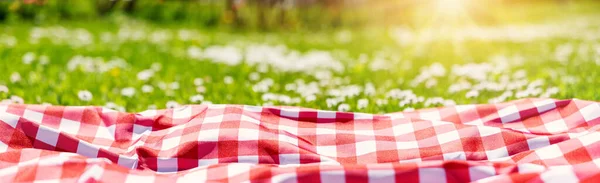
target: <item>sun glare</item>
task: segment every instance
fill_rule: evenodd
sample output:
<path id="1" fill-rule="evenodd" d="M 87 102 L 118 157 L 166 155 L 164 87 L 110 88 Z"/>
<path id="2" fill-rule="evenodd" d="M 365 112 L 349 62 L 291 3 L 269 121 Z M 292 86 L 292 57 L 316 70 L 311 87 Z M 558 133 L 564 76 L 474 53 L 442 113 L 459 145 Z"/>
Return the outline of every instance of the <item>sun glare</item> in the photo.
<path id="1" fill-rule="evenodd" d="M 436 8 L 437 12 L 441 15 L 447 16 L 458 15 L 464 13 L 465 0 L 437 0 L 436 3 Z"/>

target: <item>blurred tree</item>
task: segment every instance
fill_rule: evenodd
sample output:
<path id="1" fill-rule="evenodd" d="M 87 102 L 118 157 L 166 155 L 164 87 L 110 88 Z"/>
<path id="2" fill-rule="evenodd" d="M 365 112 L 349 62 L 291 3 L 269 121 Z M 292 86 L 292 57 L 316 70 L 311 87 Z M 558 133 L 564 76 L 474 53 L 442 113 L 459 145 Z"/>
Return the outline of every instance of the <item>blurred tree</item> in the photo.
<path id="1" fill-rule="evenodd" d="M 233 21 L 233 25 L 237 27 L 245 26 L 240 16 L 238 11 L 241 7 L 243 4 L 243 0 L 227 0 L 225 8 L 227 9 L 225 11 L 226 15 L 226 19 L 230 19 Z"/>

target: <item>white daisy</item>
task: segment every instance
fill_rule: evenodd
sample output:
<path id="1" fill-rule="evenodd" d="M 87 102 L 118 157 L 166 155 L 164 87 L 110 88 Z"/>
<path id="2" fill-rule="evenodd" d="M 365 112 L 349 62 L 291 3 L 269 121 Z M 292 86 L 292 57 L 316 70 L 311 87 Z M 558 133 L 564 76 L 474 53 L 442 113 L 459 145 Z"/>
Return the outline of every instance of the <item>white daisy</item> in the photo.
<path id="1" fill-rule="evenodd" d="M 36 56 L 35 53 L 31 52 L 27 52 L 27 53 L 23 55 L 22 60 L 24 64 L 30 64 L 34 61 Z"/>
<path id="2" fill-rule="evenodd" d="M 234 82 L 233 77 L 229 76 L 226 76 L 224 79 L 224 83 L 227 84 L 232 84 Z"/>
<path id="3" fill-rule="evenodd" d="M 78 92 L 78 96 L 81 101 L 88 101 L 92 100 L 92 96 L 93 97 L 91 92 L 87 90 L 83 90 Z"/>
<path id="4" fill-rule="evenodd" d="M 13 72 L 10 77 L 10 81 L 13 83 L 15 83 L 21 81 L 21 75 L 17 72 Z"/>
<path id="5" fill-rule="evenodd" d="M 12 95 L 14 96 L 11 96 L 10 100 L 14 103 L 18 104 L 22 104 L 24 103 L 24 99 L 18 96 Z"/>
<path id="6" fill-rule="evenodd" d="M 166 106 L 168 109 L 172 109 L 177 107 L 181 105 L 177 102 L 175 101 L 170 100 L 172 101 L 168 101 L 166 104 Z"/>
<path id="7" fill-rule="evenodd" d="M 123 88 L 121 91 L 121 95 L 128 97 L 133 97 L 131 96 L 135 95 L 136 90 L 134 89 L 136 88 L 130 87 L 126 87 L 128 88 Z"/>
<path id="8" fill-rule="evenodd" d="M 342 103 L 344 104 L 340 104 L 338 107 L 338 111 L 347 111 L 351 108 L 350 107 L 348 104 Z"/>
<path id="9" fill-rule="evenodd" d="M 143 93 L 149 93 L 153 92 L 154 89 L 153 86 L 149 85 L 143 85 L 141 89 Z"/>
<path id="10" fill-rule="evenodd" d="M 204 100 L 204 97 L 203 96 L 198 94 L 199 95 L 194 95 L 190 97 L 190 101 L 193 103 L 198 103 Z"/>
<path id="11" fill-rule="evenodd" d="M 8 93 L 9 91 L 8 87 L 4 85 L 0 85 L 0 93 Z"/>

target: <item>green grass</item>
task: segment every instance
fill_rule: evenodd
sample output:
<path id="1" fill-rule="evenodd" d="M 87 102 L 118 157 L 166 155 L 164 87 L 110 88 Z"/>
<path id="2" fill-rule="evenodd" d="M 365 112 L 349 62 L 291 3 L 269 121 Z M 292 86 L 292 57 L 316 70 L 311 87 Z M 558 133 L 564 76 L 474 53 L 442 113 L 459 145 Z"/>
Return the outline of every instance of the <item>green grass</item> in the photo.
<path id="1" fill-rule="evenodd" d="M 257 66 L 246 63 L 232 66 L 207 60 L 199 60 L 188 57 L 187 50 L 192 46 L 206 48 L 215 45 L 232 45 L 242 48 L 254 43 L 277 45 L 286 45 L 288 49 L 303 52 L 314 50 L 328 51 L 344 65 L 344 71 L 331 73 L 343 83 L 323 85 L 315 101 L 302 100 L 298 103 L 271 102 L 275 105 L 291 105 L 323 109 L 338 109 L 338 105 L 328 106 L 326 100 L 333 97 L 327 94 L 328 89 L 338 89 L 351 84 L 363 86 L 367 83 L 372 83 L 376 89 L 375 95 L 368 95 L 362 92 L 356 96 L 345 98 L 345 102 L 351 106 L 351 111 L 379 113 L 400 111 L 408 107 L 417 108 L 439 106 L 438 104 L 428 106 L 421 102 L 403 106 L 398 106 L 399 100 L 386 98 L 386 94 L 393 89 L 411 90 L 417 95 L 425 98 L 440 97 L 453 100 L 458 104 L 488 103 L 490 99 L 498 96 L 507 91 L 517 92 L 524 89 L 503 89 L 499 91 L 481 90 L 478 97 L 468 99 L 465 95 L 468 90 L 453 93 L 448 91 L 450 86 L 462 80 L 476 85 L 481 82 L 452 73 L 452 67 L 469 63 L 490 63 L 491 58 L 499 55 L 509 58 L 519 58 L 523 61 L 503 62 L 508 65 L 506 70 L 495 69 L 499 73 L 487 73 L 487 81 L 499 81 L 503 75 L 512 77 L 515 72 L 523 69 L 528 84 L 538 79 L 544 82 L 538 88 L 543 91 L 556 86 L 560 91 L 551 98 L 576 98 L 590 100 L 600 100 L 600 39 L 596 38 L 584 40 L 580 36 L 586 34 L 600 34 L 600 20 L 597 16 L 586 13 L 583 20 L 585 26 L 575 27 L 577 16 L 549 21 L 529 22 L 536 25 L 563 25 L 562 29 L 574 32 L 571 36 L 551 36 L 523 42 L 477 39 L 460 41 L 435 38 L 431 41 L 415 41 L 405 45 L 399 44 L 390 34 L 391 29 L 377 28 L 344 30 L 279 32 L 264 33 L 254 32 L 229 32 L 189 27 L 175 24 L 159 25 L 131 20 L 101 20 L 81 22 L 74 21 L 57 24 L 70 31 L 81 29 L 91 33 L 94 43 L 82 47 L 73 46 L 72 35 L 58 44 L 43 38 L 38 44 L 29 42 L 34 27 L 46 28 L 57 25 L 0 24 L 0 85 L 7 85 L 9 93 L 0 93 L 0 100 L 20 95 L 27 103 L 34 104 L 49 103 L 55 105 L 104 105 L 108 102 L 113 102 L 131 111 L 141 111 L 147 109 L 150 104 L 163 109 L 167 101 L 176 101 L 182 104 L 190 104 L 190 97 L 197 94 L 193 79 L 205 77 L 206 92 L 202 94 L 205 101 L 216 103 L 261 105 L 268 102 L 262 100 L 263 93 L 253 91 L 252 86 L 258 82 L 249 80 L 249 74 L 257 71 Z M 105 62 L 113 58 L 123 58 L 128 64 L 127 68 L 115 68 L 103 73 L 91 73 L 78 69 L 71 71 L 67 69 L 67 62 L 76 55 L 104 58 Z M 270 78 L 275 82 L 268 92 L 296 97 L 301 95 L 285 89 L 285 85 L 299 79 L 309 82 L 320 81 L 309 72 L 285 72 L 272 67 L 266 73 L 260 73 L 261 79 Z M 165 31 L 176 37 L 163 43 L 153 43 L 148 39 L 136 41 L 101 42 L 102 33 L 108 32 L 116 35 L 119 29 L 128 26 L 143 32 Z M 421 69 L 434 63 L 439 63 L 445 67 L 446 74 L 434 78 L 438 83 L 428 88 L 423 84 L 411 85 L 412 81 L 421 73 Z M 141 81 L 136 77 L 139 72 L 150 68 L 153 63 L 159 63 L 163 67 L 148 81 Z M 372 71 L 369 66 L 376 55 L 385 55 L 387 70 Z M 184 28 L 199 32 L 193 39 L 185 41 L 176 38 L 177 32 Z M 573 52 L 566 54 L 564 62 L 557 61 L 556 52 L 572 44 Z M 180 88 L 175 90 L 162 90 L 157 86 L 161 83 L 179 82 Z M 78 99 L 79 90 L 89 90 L 94 98 L 88 102 Z M 22 63 L 23 55 L 29 52 L 36 54 L 36 60 L 31 64 Z M 137 90 L 133 97 L 122 96 L 120 90 L 131 86 Z M 17 44 L 11 47 L 2 43 L 2 36 L 16 38 Z M 154 86 L 154 93 L 142 93 L 140 88 L 145 84 Z M 370 100 L 367 108 L 358 108 L 356 102 L 362 98 Z M 338 37 L 349 32 L 353 38 L 348 42 L 340 41 Z M 51 62 L 43 66 L 38 59 L 41 54 L 47 56 Z M 12 83 L 10 78 L 15 71 L 21 75 L 21 81 Z M 228 76 L 234 77 L 234 84 L 227 84 L 222 81 Z M 376 105 L 376 99 L 385 99 L 389 104 Z M 450 36 L 449 32 L 440 31 L 431 35 Z M 359 58 L 362 53 L 370 59 L 362 63 Z M 417 30 L 417 35 L 428 35 L 423 30 Z M 512 95 L 505 100 L 522 98 Z M 538 32 L 545 35 L 550 32 Z"/>

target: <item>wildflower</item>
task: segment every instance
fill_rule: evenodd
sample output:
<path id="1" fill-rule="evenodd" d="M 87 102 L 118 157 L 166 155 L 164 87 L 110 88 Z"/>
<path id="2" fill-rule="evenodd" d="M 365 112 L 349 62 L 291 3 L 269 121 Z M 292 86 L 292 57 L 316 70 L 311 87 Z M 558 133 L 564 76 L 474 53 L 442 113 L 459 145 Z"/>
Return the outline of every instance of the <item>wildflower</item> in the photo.
<path id="1" fill-rule="evenodd" d="M 9 91 L 8 87 L 4 85 L 0 85 L 0 93 L 8 93 Z"/>
<path id="2" fill-rule="evenodd" d="M 316 100 L 316 96 L 311 94 L 312 95 L 308 95 L 304 97 L 304 100 L 307 102 L 311 102 Z"/>
<path id="3" fill-rule="evenodd" d="M 155 71 L 160 71 L 162 69 L 162 65 L 160 63 L 156 62 L 151 65 L 151 69 Z"/>
<path id="4" fill-rule="evenodd" d="M 407 108 L 406 108 L 402 111 L 405 112 L 411 112 L 415 110 L 414 108 L 409 107 Z"/>
<path id="5" fill-rule="evenodd" d="M 198 86 L 196 89 L 197 92 L 200 93 L 205 93 L 206 91 L 206 87 L 204 86 Z"/>
<path id="6" fill-rule="evenodd" d="M 350 107 L 348 104 L 342 103 L 344 104 L 340 104 L 338 107 L 338 111 L 347 111 L 351 108 Z"/>
<path id="7" fill-rule="evenodd" d="M 267 65 L 265 64 L 261 64 L 257 66 L 257 71 L 261 73 L 265 73 L 268 72 L 268 68 L 269 69 Z"/>
<path id="8" fill-rule="evenodd" d="M 137 76 L 138 80 L 142 81 L 146 81 L 150 79 L 154 74 L 154 70 L 147 69 L 149 70 L 144 70 L 138 73 Z"/>
<path id="9" fill-rule="evenodd" d="M 258 73 L 254 72 L 252 72 L 251 74 L 250 72 L 249 79 L 252 81 L 256 81 L 260 79 L 260 75 Z"/>
<path id="10" fill-rule="evenodd" d="M 376 105 L 379 106 L 383 106 L 388 104 L 388 100 L 384 99 L 377 99 L 376 101 Z"/>
<path id="11" fill-rule="evenodd" d="M 363 92 L 364 92 L 365 95 L 372 96 L 376 94 L 376 90 L 373 84 L 371 83 L 367 83 Z"/>
<path id="12" fill-rule="evenodd" d="M 170 84 L 170 88 L 174 90 L 176 90 L 180 88 L 180 86 L 178 82 L 173 82 Z"/>
<path id="13" fill-rule="evenodd" d="M 143 85 L 141 89 L 143 93 L 149 93 L 153 92 L 154 88 L 150 85 Z"/>
<path id="14" fill-rule="evenodd" d="M 23 55 L 22 60 L 24 64 L 30 64 L 34 61 L 36 56 L 35 53 L 29 52 L 27 52 L 27 53 Z"/>
<path id="15" fill-rule="evenodd" d="M 135 93 L 136 92 L 135 88 L 131 87 L 126 87 L 128 88 L 123 88 L 121 91 L 121 95 L 128 97 L 132 97 Z"/>
<path id="16" fill-rule="evenodd" d="M 93 97 L 91 92 L 87 90 L 83 90 L 78 92 L 78 96 L 81 101 L 88 101 L 92 100 L 92 96 Z"/>
<path id="17" fill-rule="evenodd" d="M 465 97 L 468 98 L 475 98 L 479 96 L 479 91 L 475 90 L 471 90 L 465 94 Z"/>
<path id="18" fill-rule="evenodd" d="M 203 85 L 204 81 L 202 78 L 195 78 L 193 82 L 194 82 L 194 85 L 199 86 Z"/>
<path id="19" fill-rule="evenodd" d="M 10 77 L 10 81 L 13 83 L 19 82 L 21 79 L 21 75 L 17 72 L 13 72 Z"/>
<path id="20" fill-rule="evenodd" d="M 194 95 L 190 97 L 190 101 L 193 103 L 198 103 L 202 101 L 203 99 L 204 101 L 204 97 L 203 96 L 198 94 L 199 95 Z"/>
<path id="21" fill-rule="evenodd" d="M 167 88 L 167 84 L 166 83 L 161 81 L 161 82 L 158 83 L 158 87 L 162 90 L 166 90 Z"/>
<path id="22" fill-rule="evenodd" d="M 199 47 L 193 46 L 192 46 L 187 49 L 187 53 L 190 58 L 199 59 L 203 58 L 202 57 L 202 51 Z"/>
<path id="23" fill-rule="evenodd" d="M 357 103 L 357 108 L 360 109 L 366 109 L 364 108 L 368 107 L 369 102 L 368 99 L 359 99 Z"/>
<path id="24" fill-rule="evenodd" d="M 234 80 L 233 79 L 231 76 L 226 76 L 224 79 L 224 83 L 227 84 L 232 84 Z"/>
<path id="25" fill-rule="evenodd" d="M 43 55 L 39 57 L 39 64 L 42 65 L 47 65 L 50 61 L 48 56 L 44 55 Z"/>
<path id="26" fill-rule="evenodd" d="M 119 106 L 115 103 L 113 102 L 108 102 L 103 106 L 106 108 L 113 109 L 115 109 Z"/>
<path id="27" fill-rule="evenodd" d="M 166 103 L 166 107 L 169 109 L 172 109 L 177 107 L 181 105 L 175 101 L 171 101 L 173 100 L 169 101 Z"/>
<path id="28" fill-rule="evenodd" d="M 14 96 L 11 96 L 10 100 L 14 103 L 18 104 L 22 104 L 24 103 L 24 99 L 18 96 L 12 95 Z"/>

